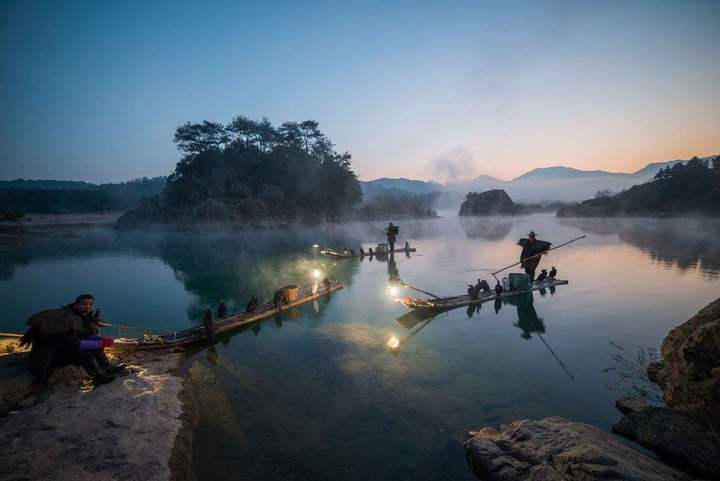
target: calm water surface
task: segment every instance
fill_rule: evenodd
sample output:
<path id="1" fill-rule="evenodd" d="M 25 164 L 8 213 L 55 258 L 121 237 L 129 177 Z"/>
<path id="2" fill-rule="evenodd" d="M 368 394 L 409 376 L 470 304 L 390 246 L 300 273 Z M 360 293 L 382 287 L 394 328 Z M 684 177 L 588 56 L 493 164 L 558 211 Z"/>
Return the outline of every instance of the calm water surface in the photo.
<path id="1" fill-rule="evenodd" d="M 378 232 L 366 224 L 308 229 L 120 233 L 104 228 L 51 232 L 39 236 L 3 238 L 0 242 L 0 300 L 4 307 L 0 331 L 20 331 L 31 312 L 65 303 L 81 292 L 93 292 L 107 320 L 171 331 L 197 324 L 204 309 L 225 298 L 232 312 L 244 305 L 251 292 L 267 300 L 277 285 L 308 282 L 315 267 L 346 284 L 344 289 L 192 353 L 184 368 L 198 383 L 196 397 L 201 413 L 193 442 L 196 471 L 201 480 L 268 479 L 473 479 L 463 457 L 462 443 L 469 429 L 518 419 L 559 415 L 608 429 L 620 418 L 612 405 L 620 393 L 608 390 L 609 340 L 627 347 L 658 346 L 668 331 L 720 294 L 720 224 L 717 220 L 559 220 L 549 215 L 504 219 L 442 219 L 401 223 L 401 240 L 410 240 L 418 249 L 417 255 L 395 257 L 395 266 L 376 260 L 330 260 L 318 257 L 312 243 L 340 248 L 378 242 Z M 461 308 L 430 319 L 410 318 L 385 290 L 393 266 L 404 281 L 441 295 L 459 294 L 477 277 L 491 279 L 489 271 L 516 261 L 520 249 L 514 243 L 532 229 L 554 244 L 584 234 L 588 238 L 545 257 L 542 266 L 555 265 L 569 285 L 504 304 L 484 304 L 477 313 Z M 392 334 L 402 339 L 399 352 L 389 352 L 385 343 Z"/>

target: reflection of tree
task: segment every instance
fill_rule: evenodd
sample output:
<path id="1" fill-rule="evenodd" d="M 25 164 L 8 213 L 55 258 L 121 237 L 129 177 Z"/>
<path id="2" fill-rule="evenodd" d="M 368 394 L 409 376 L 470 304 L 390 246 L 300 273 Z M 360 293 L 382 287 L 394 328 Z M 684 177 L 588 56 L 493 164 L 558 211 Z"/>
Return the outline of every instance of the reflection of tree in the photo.
<path id="1" fill-rule="evenodd" d="M 504 239 L 509 233 L 512 227 L 512 222 L 500 222 L 495 220 L 476 218 L 460 217 L 460 223 L 467 237 L 474 239 L 480 239 L 492 241 L 496 241 Z"/>
<path id="2" fill-rule="evenodd" d="M 307 229 L 275 229 L 203 230 L 196 228 L 190 231 L 156 230 L 130 231 L 117 233 L 111 229 L 60 231 L 45 235 L 29 235 L 12 244 L 0 242 L 0 274 L 2 280 L 11 279 L 17 266 L 53 259 L 79 259 L 110 255 L 125 255 L 160 258 L 174 271 L 176 277 L 196 300 L 187 308 L 190 320 L 199 320 L 206 308 L 215 308 L 219 299 L 225 300 L 231 313 L 243 309 L 251 294 L 256 294 L 261 301 L 268 301 L 277 287 L 291 283 L 306 284 L 312 281 L 310 274 L 317 267 L 324 274 L 348 284 L 357 266 L 352 263 L 332 262 L 314 257 L 310 246 L 318 241 L 318 232 Z M 344 245 L 352 234 L 338 230 L 321 232 L 322 239 L 330 239 Z"/>
<path id="3" fill-rule="evenodd" d="M 640 221 L 627 219 L 596 219 L 561 219 L 561 223 L 577 227 L 586 232 L 602 235 L 618 235 L 621 240 L 641 249 L 654 261 L 683 270 L 696 268 L 712 279 L 720 274 L 720 243 L 716 242 L 720 235 L 720 220 L 707 218 L 699 219 L 688 218 L 682 219 L 644 219 Z"/>

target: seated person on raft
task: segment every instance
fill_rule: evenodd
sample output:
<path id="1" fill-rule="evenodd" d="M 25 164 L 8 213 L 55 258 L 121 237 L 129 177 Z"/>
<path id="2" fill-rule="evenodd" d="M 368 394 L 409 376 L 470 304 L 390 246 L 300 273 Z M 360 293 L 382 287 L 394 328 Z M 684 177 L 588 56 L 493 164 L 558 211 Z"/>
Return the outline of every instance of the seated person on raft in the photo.
<path id="1" fill-rule="evenodd" d="M 27 322 L 30 327 L 21 339 L 21 345 L 32 345 L 30 356 L 30 367 L 38 383 L 46 385 L 53 369 L 67 365 L 76 365 L 82 367 L 92 378 L 95 385 L 107 383 L 115 379 L 115 375 L 125 368 L 125 364 L 117 365 L 111 364 L 103 349 L 112 345 L 113 339 L 99 335 L 97 313 L 93 316 L 94 306 L 94 298 L 87 293 L 77 297 L 75 301 L 59 309 L 44 310 L 31 316 Z"/>

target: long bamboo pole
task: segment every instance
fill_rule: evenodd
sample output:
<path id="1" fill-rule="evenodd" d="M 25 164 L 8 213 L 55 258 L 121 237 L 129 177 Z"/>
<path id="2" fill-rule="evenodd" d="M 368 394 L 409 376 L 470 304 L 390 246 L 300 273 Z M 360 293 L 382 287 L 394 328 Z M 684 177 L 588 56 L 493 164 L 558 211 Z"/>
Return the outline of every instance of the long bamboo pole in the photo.
<path id="1" fill-rule="evenodd" d="M 526 261 L 542 255 L 547 253 L 552 250 L 554 250 L 586 237 L 585 235 L 576 238 L 571 240 L 552 248 L 546 250 L 540 253 L 520 260 L 520 261 L 513 264 L 505 267 L 494 272 L 490 275 L 496 276 L 495 275 L 503 271 L 520 264 Z"/>
<path id="2" fill-rule="evenodd" d="M 417 291 L 428 295 L 437 299 L 441 299 L 441 297 L 429 292 L 413 286 L 408 284 L 403 281 L 401 281 L 401 285 Z"/>

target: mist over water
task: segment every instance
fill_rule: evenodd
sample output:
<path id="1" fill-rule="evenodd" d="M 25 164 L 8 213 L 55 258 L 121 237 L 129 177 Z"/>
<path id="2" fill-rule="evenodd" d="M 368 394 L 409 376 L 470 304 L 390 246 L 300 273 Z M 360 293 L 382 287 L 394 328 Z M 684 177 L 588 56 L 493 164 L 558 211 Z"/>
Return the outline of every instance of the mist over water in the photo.
<path id="1" fill-rule="evenodd" d="M 198 323 L 204 309 L 224 299 L 232 312 L 241 309 L 252 292 L 266 301 L 278 285 L 310 282 L 313 268 L 346 284 L 344 289 L 259 324 L 191 354 L 184 367 L 195 384 L 200 416 L 193 443 L 196 469 L 201 480 L 248 479 L 474 479 L 464 460 L 462 445 L 468 430 L 518 419 L 558 415 L 607 429 L 620 418 L 613 405 L 621 393 L 605 389 L 613 380 L 601 371 L 610 365 L 608 340 L 632 349 L 637 346 L 658 346 L 669 330 L 691 316 L 720 293 L 720 222 L 716 219 L 558 219 L 548 214 L 513 218 L 447 218 L 400 223 L 400 242 L 411 241 L 418 253 L 396 256 L 394 266 L 377 259 L 333 260 L 319 257 L 313 244 L 341 249 L 373 246 L 382 239 L 376 227 L 364 223 L 310 228 L 119 232 L 104 228 L 59 231 L 48 235 L 4 238 L 0 241 L 0 300 L 5 308 L 0 331 L 20 331 L 32 312 L 66 303 L 82 292 L 92 292 L 108 321 L 166 330 L 180 330 Z M 395 268 L 404 281 L 442 296 L 463 293 L 466 284 L 483 277 L 493 285 L 490 272 L 518 260 L 517 240 L 531 230 L 555 245 L 584 234 L 587 238 L 544 257 L 540 267 L 556 266 L 569 285 L 499 305 L 485 303 L 476 313 L 462 308 L 431 318 L 413 318 L 386 293 L 388 278 Z M 389 352 L 385 342 L 393 334 L 401 340 L 398 352 Z"/>

